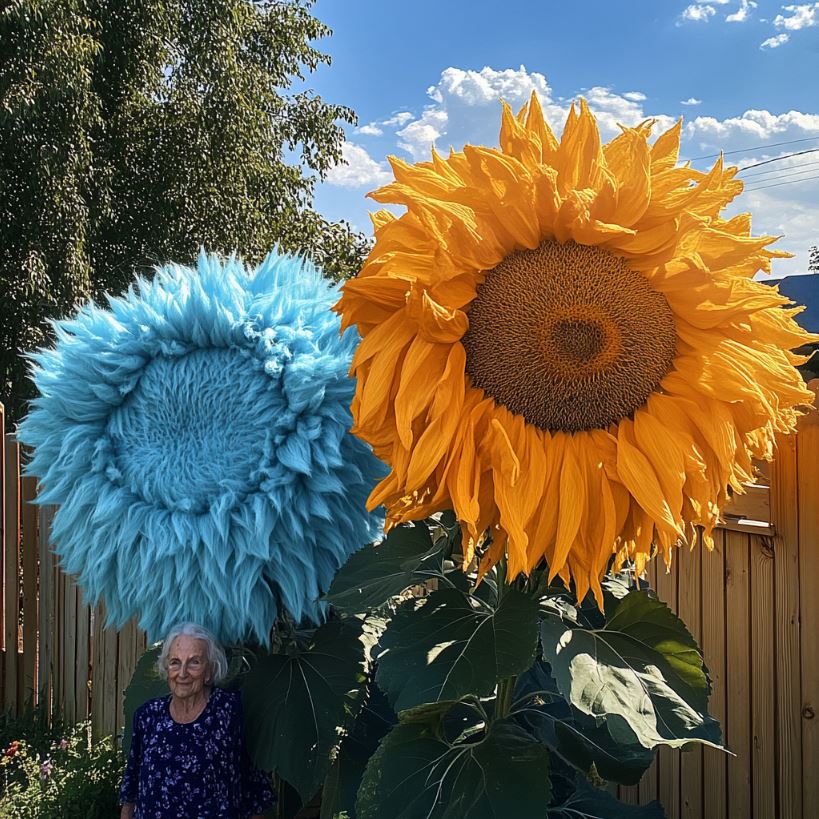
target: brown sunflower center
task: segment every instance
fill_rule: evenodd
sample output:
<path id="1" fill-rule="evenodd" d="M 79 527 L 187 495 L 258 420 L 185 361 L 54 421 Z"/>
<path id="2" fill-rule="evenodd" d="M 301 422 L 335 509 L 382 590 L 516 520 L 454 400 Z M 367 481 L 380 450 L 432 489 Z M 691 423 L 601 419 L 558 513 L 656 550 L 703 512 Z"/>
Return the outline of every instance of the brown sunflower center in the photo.
<path id="1" fill-rule="evenodd" d="M 653 289 L 645 277 L 629 268 L 625 260 L 601 248 L 547 240 L 536 249 L 514 252 L 488 273 L 469 309 L 469 329 L 462 340 L 467 354 L 466 368 L 474 384 L 515 413 L 542 429 L 571 431 L 604 428 L 628 416 L 643 405 L 671 367 L 675 353 L 676 331 L 673 314 L 664 295 Z"/>

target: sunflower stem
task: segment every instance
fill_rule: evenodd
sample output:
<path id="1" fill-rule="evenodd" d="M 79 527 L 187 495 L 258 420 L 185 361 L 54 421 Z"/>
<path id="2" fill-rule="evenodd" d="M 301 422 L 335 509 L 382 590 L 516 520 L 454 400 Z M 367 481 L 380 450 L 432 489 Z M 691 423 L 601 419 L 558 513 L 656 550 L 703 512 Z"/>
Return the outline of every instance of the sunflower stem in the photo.
<path id="1" fill-rule="evenodd" d="M 517 680 L 517 676 L 512 676 L 500 680 L 498 684 L 496 700 L 495 719 L 498 720 L 506 718 L 511 711 L 514 691 Z"/>

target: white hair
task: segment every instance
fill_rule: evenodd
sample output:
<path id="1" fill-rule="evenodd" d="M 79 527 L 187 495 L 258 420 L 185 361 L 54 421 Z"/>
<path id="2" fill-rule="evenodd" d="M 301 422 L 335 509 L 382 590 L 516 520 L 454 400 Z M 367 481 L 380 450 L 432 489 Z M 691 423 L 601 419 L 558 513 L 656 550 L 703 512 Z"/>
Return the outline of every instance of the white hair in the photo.
<path id="1" fill-rule="evenodd" d="M 218 684 L 227 676 L 228 666 L 225 652 L 212 633 L 200 625 L 188 622 L 175 625 L 171 628 L 164 640 L 157 664 L 160 676 L 164 679 L 168 678 L 167 666 L 170 649 L 175 639 L 180 636 L 186 636 L 204 641 L 206 645 L 207 660 L 212 674 L 211 684 Z"/>

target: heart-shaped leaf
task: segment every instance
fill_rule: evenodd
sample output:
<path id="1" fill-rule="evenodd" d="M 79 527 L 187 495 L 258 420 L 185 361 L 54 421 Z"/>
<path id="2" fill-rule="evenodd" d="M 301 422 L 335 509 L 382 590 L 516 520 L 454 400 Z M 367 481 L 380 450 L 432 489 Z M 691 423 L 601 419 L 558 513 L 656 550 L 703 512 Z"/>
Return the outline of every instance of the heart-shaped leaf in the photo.
<path id="1" fill-rule="evenodd" d="M 495 819 L 512 816 L 530 817 L 545 816 L 551 795 L 547 750 L 515 723 L 505 720 L 492 724 L 480 741 L 453 744 L 428 725 L 417 723 L 399 725 L 388 734 L 368 764 L 359 792 L 356 811 L 358 819 L 418 819 Z"/>
<path id="2" fill-rule="evenodd" d="M 522 673 L 532 664 L 537 645 L 538 608 L 535 599 L 509 587 L 496 607 L 454 589 L 441 590 L 420 601 L 409 601 L 399 609 L 382 636 L 376 680 L 397 711 L 443 700 L 457 700 L 469 694 L 487 696 L 493 692 L 498 680 Z"/>
<path id="3" fill-rule="evenodd" d="M 605 722 L 583 714 L 562 697 L 547 663 L 539 661 L 519 678 L 512 712 L 531 733 L 576 770 L 587 775 L 593 763 L 600 778 L 626 785 L 636 785 L 655 757 L 655 752 L 640 745 L 636 740 L 615 742 L 608 730 Z"/>
<path id="4" fill-rule="evenodd" d="M 243 690 L 246 743 L 254 763 L 263 770 L 275 772 L 295 788 L 305 803 L 315 794 L 329 769 L 332 753 L 338 748 L 342 735 L 340 729 L 360 707 L 369 663 L 369 653 L 377 637 L 358 619 L 328 621 L 316 631 L 305 649 L 269 655 L 258 660 L 245 679 Z"/>
<path id="5" fill-rule="evenodd" d="M 710 685 L 700 649 L 684 625 L 668 607 L 647 591 L 632 591 L 620 599 L 610 598 L 604 628 L 588 628 L 578 625 L 560 608 L 543 608 L 541 631 L 544 659 L 549 663 L 561 694 L 584 714 L 605 719 L 613 739 L 637 740 L 646 749 L 662 744 L 679 747 L 693 740 L 721 748 L 719 724 L 706 713 Z"/>
<path id="6" fill-rule="evenodd" d="M 443 548 L 445 537 L 433 542 L 429 529 L 423 522 L 393 528 L 382 542 L 374 546 L 366 546 L 353 554 L 337 573 L 325 598 L 338 610 L 349 614 L 363 613 L 380 606 L 409 587 L 441 574 L 440 560 L 435 560 Z"/>

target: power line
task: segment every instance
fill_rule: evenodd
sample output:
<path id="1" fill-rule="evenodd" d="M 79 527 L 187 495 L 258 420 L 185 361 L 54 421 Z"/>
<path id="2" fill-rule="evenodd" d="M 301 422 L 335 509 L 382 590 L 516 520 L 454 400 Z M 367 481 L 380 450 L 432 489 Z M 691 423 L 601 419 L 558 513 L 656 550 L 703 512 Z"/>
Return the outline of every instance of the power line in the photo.
<path id="1" fill-rule="evenodd" d="M 777 174 L 781 172 L 773 168 L 773 170 L 763 171 L 747 175 L 746 179 L 759 176 L 773 174 Z M 797 168 L 805 168 L 814 166 L 819 165 L 819 160 L 816 161 L 798 164 L 790 167 Z M 761 182 L 765 180 L 757 180 Z M 749 184 L 755 184 L 754 182 Z"/>
<path id="2" fill-rule="evenodd" d="M 775 147 L 817 140 L 819 136 L 803 138 L 792 140 L 751 147 L 751 148 L 738 149 L 730 151 L 686 159 L 680 161 L 695 161 L 742 153 L 748 153 L 752 151 L 761 150 L 767 148 Z"/>
<path id="3" fill-rule="evenodd" d="M 795 170 L 791 172 L 778 174 L 779 175 L 770 178 L 754 180 L 748 183 L 751 186 L 767 183 L 809 172 L 803 169 Z M 810 163 L 814 165 L 819 164 L 819 163 Z"/>
<path id="4" fill-rule="evenodd" d="M 738 171 L 740 174 L 746 170 L 779 161 L 795 156 L 805 155 L 811 153 L 819 152 L 819 148 L 812 149 L 807 149 L 803 151 L 795 152 L 759 162 L 746 166 Z"/>
<path id="5" fill-rule="evenodd" d="M 792 184 L 796 184 L 801 182 L 819 179 L 819 174 L 814 176 L 808 177 L 801 179 L 790 180 L 786 182 L 782 182 L 769 185 L 764 185 L 760 187 L 749 188 L 744 192 L 755 192 L 760 190 Z"/>

